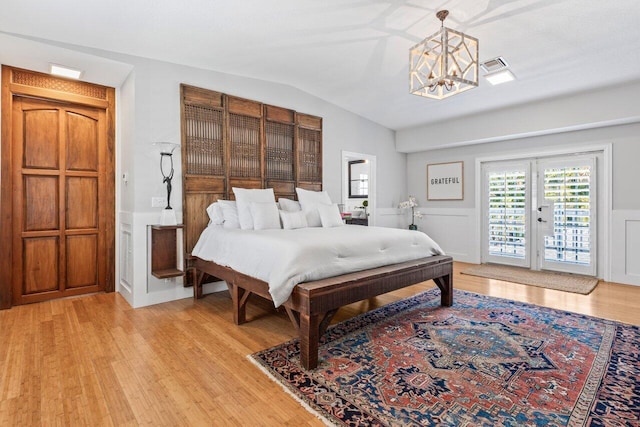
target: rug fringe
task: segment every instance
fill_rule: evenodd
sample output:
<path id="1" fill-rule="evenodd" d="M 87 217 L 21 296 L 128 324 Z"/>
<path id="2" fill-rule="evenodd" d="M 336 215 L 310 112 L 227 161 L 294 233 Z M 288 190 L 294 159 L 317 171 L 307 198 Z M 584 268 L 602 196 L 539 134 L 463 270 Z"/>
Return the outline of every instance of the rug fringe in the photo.
<path id="1" fill-rule="evenodd" d="M 249 360 L 252 363 L 259 369 L 269 377 L 272 381 L 281 386 L 284 391 L 295 399 L 300 405 L 326 425 L 330 427 L 338 426 L 338 424 L 334 423 L 329 420 L 318 411 L 314 409 L 308 404 L 293 392 L 289 388 L 287 385 L 277 380 L 277 378 L 266 368 L 255 359 L 254 359 L 253 355 L 250 354 L 246 356 Z"/>

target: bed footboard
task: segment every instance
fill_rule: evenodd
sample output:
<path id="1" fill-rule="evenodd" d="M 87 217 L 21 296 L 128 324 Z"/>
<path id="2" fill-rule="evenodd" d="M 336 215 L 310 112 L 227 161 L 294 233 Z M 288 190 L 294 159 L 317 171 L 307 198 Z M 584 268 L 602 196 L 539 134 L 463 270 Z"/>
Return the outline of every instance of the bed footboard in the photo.
<path id="1" fill-rule="evenodd" d="M 301 364 L 306 369 L 314 369 L 318 363 L 318 351 L 319 341 L 339 307 L 425 281 L 433 279 L 441 292 L 441 305 L 450 307 L 453 303 L 453 261 L 451 257 L 442 255 L 352 273 L 297 285 L 289 299 L 283 304 L 291 320 L 299 335 Z M 249 296 L 254 293 L 270 299 L 267 283 L 211 262 L 204 261 L 196 258 L 194 265 L 198 272 L 193 294 L 197 298 L 202 297 L 201 278 L 204 273 L 218 277 L 226 281 L 232 297 L 234 308 L 234 323 L 239 324 L 246 322 L 245 308 Z"/>

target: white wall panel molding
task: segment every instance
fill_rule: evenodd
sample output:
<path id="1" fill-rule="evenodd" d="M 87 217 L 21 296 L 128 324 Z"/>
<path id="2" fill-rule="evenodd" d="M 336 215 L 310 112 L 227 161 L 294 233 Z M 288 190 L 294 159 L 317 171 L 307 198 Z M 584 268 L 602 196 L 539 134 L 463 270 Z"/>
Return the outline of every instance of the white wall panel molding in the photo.
<path id="1" fill-rule="evenodd" d="M 133 307 L 133 251 L 132 228 L 132 213 L 124 212 L 119 213 L 119 223 L 117 241 L 118 244 L 116 249 L 118 254 L 117 270 L 117 285 L 116 289 Z"/>
<path id="2" fill-rule="evenodd" d="M 640 286 L 640 210 L 612 210 L 612 229 L 611 240 L 616 243 L 612 246 L 611 281 L 621 283 Z"/>
<path id="3" fill-rule="evenodd" d="M 479 263 L 480 259 L 479 246 L 477 242 L 479 241 L 478 232 L 476 229 L 476 209 L 462 208 L 431 208 L 421 207 L 417 209 L 423 214 L 423 218 L 417 221 L 418 229 L 423 231 L 436 241 L 447 254 L 451 256 L 457 261 L 473 263 Z"/>
<path id="4" fill-rule="evenodd" d="M 375 226 L 385 227 L 392 228 L 404 228 L 408 227 L 409 222 L 408 224 L 407 220 L 409 216 L 404 214 L 406 213 L 401 210 L 396 208 L 382 208 L 376 207 L 376 221 Z"/>

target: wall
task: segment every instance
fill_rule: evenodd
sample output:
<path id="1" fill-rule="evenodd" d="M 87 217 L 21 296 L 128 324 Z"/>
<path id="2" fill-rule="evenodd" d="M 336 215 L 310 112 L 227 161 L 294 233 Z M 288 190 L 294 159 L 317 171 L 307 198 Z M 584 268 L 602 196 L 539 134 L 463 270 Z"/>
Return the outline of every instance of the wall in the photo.
<path id="1" fill-rule="evenodd" d="M 503 125 L 511 115 L 505 116 L 503 111 L 496 111 L 473 117 L 474 122 L 485 122 L 480 135 L 496 142 L 476 144 L 464 121 L 447 124 L 458 131 L 452 138 L 459 138 L 457 148 L 437 149 L 407 154 L 408 192 L 417 196 L 421 211 L 427 215 L 417 225 L 442 245 L 444 250 L 457 260 L 475 263 L 481 262 L 480 231 L 479 175 L 476 169 L 482 160 L 526 157 L 558 152 L 578 153 L 589 147 L 610 147 L 610 165 L 599 163 L 599 175 L 609 194 L 609 200 L 601 200 L 603 212 L 599 212 L 600 248 L 608 247 L 608 251 L 599 255 L 599 276 L 616 282 L 640 285 L 640 269 L 637 261 L 640 257 L 640 193 L 637 188 L 640 177 L 637 161 L 640 157 L 640 126 L 634 118 L 640 86 L 635 85 L 626 95 L 614 102 L 609 97 L 599 98 L 596 92 L 589 98 L 582 96 L 577 98 L 600 111 L 608 110 L 601 102 L 612 102 L 612 109 L 619 116 L 609 115 L 605 126 L 599 127 L 588 121 L 594 117 L 581 117 L 585 122 L 571 130 L 526 132 L 532 126 L 524 119 L 519 119 L 520 128 L 511 124 L 505 126 L 517 134 L 506 138 Z M 464 201 L 426 201 L 426 164 L 464 160 Z M 437 124 L 434 129 L 426 127 L 397 131 L 398 146 L 414 149 L 422 145 L 426 148 L 440 144 Z M 564 100 L 559 103 L 545 103 L 543 115 L 564 116 L 566 107 L 570 102 Z M 525 118 L 538 116 L 541 104 L 518 108 Z M 631 108 L 624 110 L 618 106 L 634 104 Z M 609 168 L 609 176 L 600 176 Z M 575 120 L 580 115 L 569 113 Z M 549 124 L 558 124 L 557 119 Z"/>
<path id="2" fill-rule="evenodd" d="M 511 140 L 533 136 L 540 136 L 579 130 L 600 128 L 607 126 L 640 122 L 640 103 L 636 101 L 640 95 L 640 81 L 635 82 L 619 82 L 614 86 L 552 99 L 548 99 L 472 115 L 460 119 L 450 120 L 398 131 L 396 141 L 398 151 L 406 153 L 482 143 Z"/>
<path id="3" fill-rule="evenodd" d="M 159 156 L 152 148 L 152 141 L 180 142 L 179 84 L 185 83 L 296 110 L 302 112 L 323 117 L 323 174 L 324 188 L 335 202 L 339 202 L 342 197 L 341 168 L 341 150 L 357 150 L 364 146 L 379 159 L 379 170 L 384 172 L 384 177 L 378 180 L 377 203 L 380 207 L 391 207 L 401 198 L 406 186 L 406 176 L 403 172 L 406 161 L 406 155 L 395 152 L 393 132 L 365 119 L 291 87 L 235 76 L 139 58 L 122 58 L 133 63 L 135 74 L 135 185 L 135 200 L 133 210 L 132 227 L 134 235 L 134 258 L 143 256 L 142 229 L 147 223 L 157 221 L 154 216 L 159 216 L 159 209 L 151 208 L 150 199 L 154 196 L 164 197 L 165 191 L 158 168 Z M 191 289 L 183 289 L 180 280 L 160 281 L 148 275 L 135 275 L 135 284 L 147 282 L 147 292 L 136 300 L 132 305 L 137 306 L 191 295 Z M 182 210 L 181 174 L 179 154 L 176 158 L 176 169 L 172 205 L 178 213 Z"/>
<path id="4" fill-rule="evenodd" d="M 182 287 L 182 279 L 158 280 L 148 274 L 147 259 L 147 225 L 159 222 L 161 208 L 151 208 L 151 197 L 166 197 L 166 188 L 163 184 L 159 168 L 159 153 L 151 144 L 160 141 L 180 142 L 180 82 L 295 110 L 301 112 L 323 117 L 323 174 L 324 188 L 335 202 L 342 200 L 341 150 L 369 153 L 378 157 L 377 207 L 392 209 L 406 193 L 406 155 L 395 151 L 395 133 L 390 130 L 323 100 L 289 86 L 152 60 L 56 43 L 36 41 L 0 34 L 0 63 L 48 73 L 48 63 L 58 63 L 86 70 L 85 74 L 87 81 L 117 87 L 116 155 L 117 263 L 117 289 L 135 307 L 192 296 L 192 289 Z M 180 221 L 182 204 L 180 153 L 175 156 L 175 175 L 171 201 Z"/>

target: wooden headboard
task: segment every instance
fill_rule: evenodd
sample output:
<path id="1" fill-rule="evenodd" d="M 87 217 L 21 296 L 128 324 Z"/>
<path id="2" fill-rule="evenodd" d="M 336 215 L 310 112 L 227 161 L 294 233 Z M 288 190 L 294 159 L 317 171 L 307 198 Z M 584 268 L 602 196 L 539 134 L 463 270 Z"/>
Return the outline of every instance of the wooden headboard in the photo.
<path id="1" fill-rule="evenodd" d="M 218 199 L 235 199 L 231 187 L 254 188 L 273 188 L 276 197 L 296 198 L 295 187 L 316 190 L 322 190 L 322 118 L 301 113 L 288 109 L 228 95 L 218 92 L 181 84 L 181 138 L 183 197 L 183 214 L 185 253 L 189 254 L 209 221 L 205 208 Z"/>

